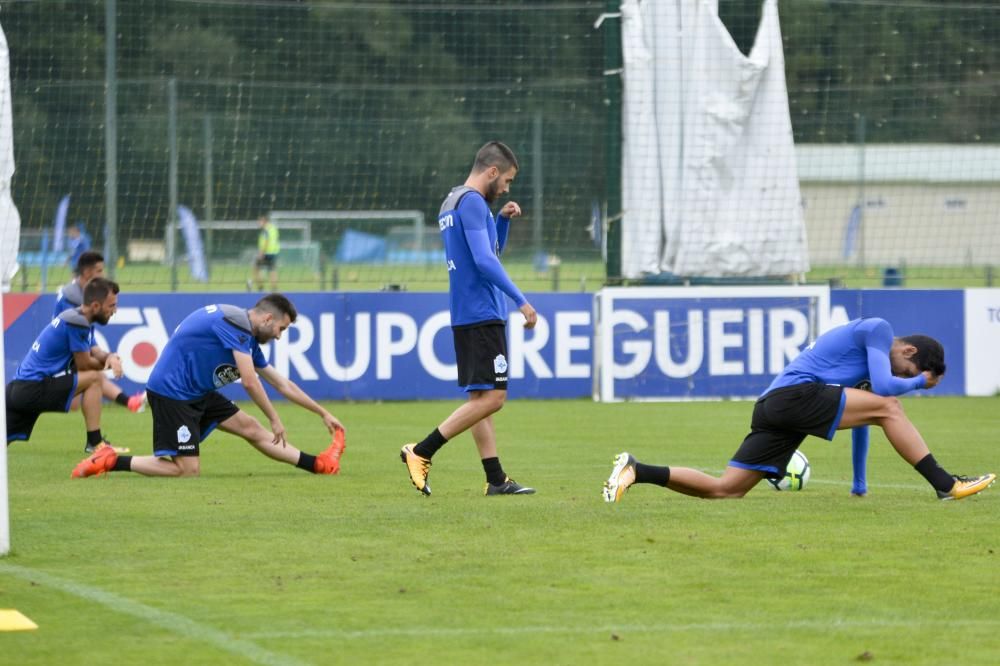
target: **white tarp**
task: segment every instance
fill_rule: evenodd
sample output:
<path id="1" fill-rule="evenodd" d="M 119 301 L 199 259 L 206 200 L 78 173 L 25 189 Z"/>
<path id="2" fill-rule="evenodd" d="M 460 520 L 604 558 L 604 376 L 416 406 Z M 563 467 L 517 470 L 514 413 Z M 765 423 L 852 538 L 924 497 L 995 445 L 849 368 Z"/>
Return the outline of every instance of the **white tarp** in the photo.
<path id="1" fill-rule="evenodd" d="M 805 272 L 809 267 L 784 74 L 784 61 L 776 0 L 764 1 L 761 21 L 750 56 L 743 56 L 718 16 L 715 0 L 688 0 L 679 3 L 627 0 L 621 5 L 624 70 L 622 195 L 623 199 L 622 266 L 624 277 L 633 278 L 665 271 L 684 276 L 772 276 Z"/>
<path id="2" fill-rule="evenodd" d="M 11 281 L 17 269 L 17 254 L 20 238 L 20 219 L 18 211 L 11 197 L 11 183 L 14 172 L 14 161 L 9 51 L 5 34 L 0 26 L 0 291 L 5 292 L 9 291 Z"/>

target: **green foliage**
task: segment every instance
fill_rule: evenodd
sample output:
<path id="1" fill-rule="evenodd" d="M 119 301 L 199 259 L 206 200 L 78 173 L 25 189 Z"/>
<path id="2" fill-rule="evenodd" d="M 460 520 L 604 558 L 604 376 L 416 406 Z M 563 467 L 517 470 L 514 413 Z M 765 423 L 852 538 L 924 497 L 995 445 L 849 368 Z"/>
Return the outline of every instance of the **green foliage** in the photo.
<path id="1" fill-rule="evenodd" d="M 604 505 L 599 493 L 614 454 L 626 448 L 645 461 L 720 471 L 746 431 L 751 406 L 748 402 L 636 404 L 513 400 L 496 419 L 501 457 L 512 477 L 539 489 L 533 497 L 483 498 L 483 473 L 469 435 L 458 436 L 434 457 L 432 498 L 421 498 L 410 485 L 397 454 L 400 444 L 421 437 L 458 404 L 448 402 L 331 405 L 350 430 L 342 474 L 320 478 L 267 460 L 243 443 L 218 432 L 204 444 L 201 479 L 165 480 L 122 474 L 71 482 L 68 472 L 82 455 L 83 430 L 79 415 L 42 417 L 32 442 L 11 445 L 9 454 L 13 555 L 0 561 L 0 607 L 17 609 L 39 624 L 39 631 L 2 635 L 4 661 L 11 664 L 412 663 L 467 664 L 503 660 L 524 664 L 608 663 L 769 664 L 790 659 L 798 663 L 938 664 L 955 658 L 989 664 L 995 658 L 999 606 L 992 590 L 1000 544 L 991 525 L 1000 496 L 996 487 L 966 501 L 942 503 L 876 432 L 872 438 L 869 497 L 850 498 L 850 437 L 843 432 L 831 443 L 809 438 L 803 446 L 814 468 L 810 486 L 802 493 L 777 493 L 762 485 L 741 501 L 707 502 L 648 486 L 633 487 L 619 505 Z M 995 434 L 996 399 L 904 399 L 904 405 L 946 469 L 970 474 L 988 471 Z M 149 452 L 150 414 L 133 415 L 113 406 L 104 411 L 105 431 L 137 453 Z M 284 404 L 278 408 L 295 444 L 316 452 L 329 440 L 317 417 Z"/>

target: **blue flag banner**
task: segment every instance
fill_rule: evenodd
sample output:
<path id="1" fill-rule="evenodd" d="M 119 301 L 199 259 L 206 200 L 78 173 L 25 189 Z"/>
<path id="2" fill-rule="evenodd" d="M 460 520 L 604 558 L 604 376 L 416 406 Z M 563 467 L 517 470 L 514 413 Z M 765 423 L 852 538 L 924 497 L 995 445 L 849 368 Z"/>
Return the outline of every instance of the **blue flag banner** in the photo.
<path id="1" fill-rule="evenodd" d="M 851 210 L 845 232 L 843 248 L 843 259 L 850 259 L 857 251 L 857 243 L 862 217 L 862 210 L 860 205 L 855 205 Z"/>
<path id="2" fill-rule="evenodd" d="M 190 271 L 193 278 L 201 282 L 208 282 L 208 272 L 198 223 L 192 211 L 184 206 L 178 206 L 178 218 L 187 249 L 187 253 Z"/>
<path id="3" fill-rule="evenodd" d="M 54 219 L 53 226 L 53 240 L 52 251 L 58 253 L 64 251 L 65 239 L 66 222 L 70 200 L 70 195 L 66 194 L 59 202 Z"/>

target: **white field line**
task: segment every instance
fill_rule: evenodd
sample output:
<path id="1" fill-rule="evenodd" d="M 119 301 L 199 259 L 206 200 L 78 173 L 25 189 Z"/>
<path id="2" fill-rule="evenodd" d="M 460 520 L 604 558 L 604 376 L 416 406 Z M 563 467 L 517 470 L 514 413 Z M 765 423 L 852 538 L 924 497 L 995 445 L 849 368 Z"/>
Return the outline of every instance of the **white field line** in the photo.
<path id="1" fill-rule="evenodd" d="M 587 634 L 669 633 L 692 632 L 725 633 L 737 631 L 814 630 L 825 632 L 841 629 L 848 630 L 894 628 L 1000 627 L 1000 619 L 985 620 L 921 619 L 869 619 L 822 619 L 767 623 L 714 622 L 710 623 L 661 623 L 637 625 L 628 624 L 592 626 L 540 626 L 536 625 L 499 627 L 464 628 L 416 627 L 390 628 L 376 628 L 363 630 L 311 629 L 292 631 L 261 632 L 246 634 L 250 639 L 286 639 L 323 638 L 345 640 L 360 640 L 399 637 L 427 637 L 438 638 L 495 635 L 562 634 L 578 635 Z"/>
<path id="2" fill-rule="evenodd" d="M 197 640 L 229 653 L 266 666 L 301 666 L 307 663 L 291 657 L 266 650 L 247 640 L 234 637 L 227 633 L 210 627 L 179 614 L 154 608 L 95 587 L 60 578 L 34 569 L 13 564 L 0 560 L 0 575 L 7 575 L 27 581 L 37 583 L 106 607 L 113 611 L 144 620 L 158 628 L 187 639 Z"/>

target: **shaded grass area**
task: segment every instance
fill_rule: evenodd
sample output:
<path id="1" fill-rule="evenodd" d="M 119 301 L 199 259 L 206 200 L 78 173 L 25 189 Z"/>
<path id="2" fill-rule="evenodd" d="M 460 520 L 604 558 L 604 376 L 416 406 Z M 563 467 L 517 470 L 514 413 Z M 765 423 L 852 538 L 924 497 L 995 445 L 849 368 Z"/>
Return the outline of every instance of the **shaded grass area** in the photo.
<path id="1" fill-rule="evenodd" d="M 342 475 L 320 478 L 268 460 L 231 436 L 215 433 L 204 445 L 200 479 L 150 479 L 127 474 L 71 482 L 69 472 L 82 454 L 83 430 L 79 415 L 42 417 L 32 442 L 9 447 L 13 554 L 0 562 L 0 607 L 18 609 L 41 626 L 34 632 L 0 634 L 0 652 L 9 664 L 186 663 L 486 663 L 499 659 L 516 663 L 776 663 L 790 657 L 800 663 L 843 664 L 867 653 L 879 663 L 939 663 L 956 657 L 988 664 L 1000 650 L 1000 601 L 989 592 L 995 585 L 1000 539 L 994 529 L 1000 496 L 995 488 L 965 502 L 939 503 L 928 485 L 873 432 L 868 498 L 850 498 L 850 436 L 843 432 L 831 443 L 809 438 L 803 448 L 813 465 L 812 482 L 802 493 L 778 493 L 761 485 L 740 502 L 709 502 L 683 497 L 652 486 L 635 486 L 619 505 L 604 505 L 599 492 L 614 453 L 627 449 L 648 463 L 688 465 L 719 472 L 745 433 L 751 406 L 744 402 L 601 405 L 583 401 L 512 401 L 495 417 L 503 464 L 512 477 L 539 489 L 536 496 L 484 498 L 482 469 L 467 433 L 445 446 L 434 459 L 431 499 L 412 489 L 397 455 L 400 444 L 423 437 L 459 403 L 441 402 L 330 405 L 350 430 Z M 903 401 L 945 468 L 957 473 L 996 471 L 995 399 L 939 398 Z M 150 416 L 108 407 L 104 430 L 116 441 L 149 452 Z M 283 403 L 281 415 L 297 446 L 316 453 L 328 441 L 319 419 Z"/>
<path id="2" fill-rule="evenodd" d="M 420 265 L 360 264 L 326 265 L 319 273 L 303 265 L 279 264 L 278 290 L 283 291 L 376 291 L 389 288 L 398 288 L 408 291 L 447 291 L 448 277 L 445 268 L 436 264 Z M 595 292 L 607 283 L 606 270 L 603 262 L 590 258 L 561 258 L 558 265 L 539 266 L 529 259 L 515 256 L 504 261 L 508 273 L 523 291 L 565 292 Z M 899 268 L 903 286 L 910 288 L 960 288 L 1000 286 L 1000 267 L 980 266 L 948 267 L 911 266 Z M 248 264 L 216 263 L 212 268 L 209 283 L 197 282 L 190 277 L 185 266 L 180 266 L 176 276 L 176 290 L 184 292 L 229 291 L 245 291 L 253 272 Z M 847 288 L 883 288 L 885 266 L 815 266 L 805 277 L 808 283 L 824 283 Z M 116 269 L 116 279 L 130 291 L 172 291 L 174 282 L 170 268 L 157 264 L 128 264 Z M 13 288 L 20 291 L 38 291 L 42 289 L 41 270 L 36 266 L 23 268 L 14 281 Z M 72 277 L 68 268 L 61 266 L 48 269 L 45 289 L 53 292 Z"/>

